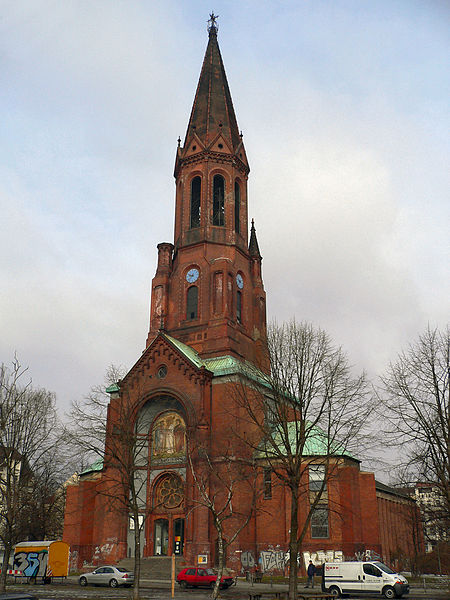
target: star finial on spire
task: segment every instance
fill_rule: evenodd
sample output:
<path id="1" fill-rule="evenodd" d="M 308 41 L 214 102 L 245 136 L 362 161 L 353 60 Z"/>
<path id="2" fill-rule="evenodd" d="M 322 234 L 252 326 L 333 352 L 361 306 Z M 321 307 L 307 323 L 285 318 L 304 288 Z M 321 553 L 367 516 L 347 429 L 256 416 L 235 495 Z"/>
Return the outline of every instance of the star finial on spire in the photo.
<path id="1" fill-rule="evenodd" d="M 209 34 L 211 34 L 211 32 L 217 33 L 218 29 L 217 22 L 219 15 L 215 15 L 214 12 L 212 12 L 208 21 L 208 27 L 207 29 Z"/>

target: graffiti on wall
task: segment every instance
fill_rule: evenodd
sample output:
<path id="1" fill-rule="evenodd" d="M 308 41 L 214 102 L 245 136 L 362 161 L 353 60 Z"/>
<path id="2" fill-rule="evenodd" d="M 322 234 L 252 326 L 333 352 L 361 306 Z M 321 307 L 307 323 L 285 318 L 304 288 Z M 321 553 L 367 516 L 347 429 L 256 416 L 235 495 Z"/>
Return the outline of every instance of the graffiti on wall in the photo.
<path id="1" fill-rule="evenodd" d="M 325 562 L 341 562 L 345 560 L 372 561 L 381 559 L 380 555 L 375 551 L 370 549 L 355 552 L 354 556 L 348 557 L 344 557 L 343 550 L 327 550 L 307 551 L 303 552 L 303 561 L 306 569 L 310 560 L 316 565 L 319 565 Z M 261 571 L 265 572 L 277 570 L 284 570 L 288 564 L 289 560 L 289 551 L 285 551 L 280 549 L 268 549 L 259 553 L 259 563 Z M 243 570 L 251 570 L 257 565 L 253 554 L 250 550 L 241 552 L 241 565 Z M 300 556 L 298 562 L 300 565 Z"/>
<path id="2" fill-rule="evenodd" d="M 284 570 L 286 564 L 289 560 L 289 553 L 282 550 L 269 550 L 265 551 L 261 551 L 259 561 L 261 565 L 261 571 L 263 572 L 277 570 Z"/>
<path id="3" fill-rule="evenodd" d="M 342 562 L 344 559 L 343 552 L 340 550 L 320 550 L 312 552 L 303 552 L 304 565 L 307 567 L 310 560 L 316 565 L 321 564 L 324 562 Z"/>
<path id="4" fill-rule="evenodd" d="M 110 556 L 116 549 L 117 544 L 113 543 L 106 543 L 101 546 L 96 546 L 95 549 L 92 560 L 94 564 L 103 561 L 108 560 Z"/>
<path id="5" fill-rule="evenodd" d="M 25 576 L 30 577 L 45 577 L 48 561 L 48 549 L 37 551 L 25 551 L 14 554 L 14 565 L 12 569 L 22 571 Z"/>
<path id="6" fill-rule="evenodd" d="M 244 569 L 252 569 L 255 565 L 255 560 L 253 555 L 251 551 L 246 551 L 241 553 L 241 563 L 243 568 L 244 566 Z"/>
<path id="7" fill-rule="evenodd" d="M 370 561 L 381 560 L 381 558 L 380 554 L 375 551 L 371 549 L 366 549 L 366 550 L 355 552 L 354 557 L 359 561 Z"/>
<path id="8" fill-rule="evenodd" d="M 77 570 L 78 566 L 78 560 L 79 556 L 78 551 L 75 550 L 70 552 L 69 557 L 69 572 L 72 572 Z"/>

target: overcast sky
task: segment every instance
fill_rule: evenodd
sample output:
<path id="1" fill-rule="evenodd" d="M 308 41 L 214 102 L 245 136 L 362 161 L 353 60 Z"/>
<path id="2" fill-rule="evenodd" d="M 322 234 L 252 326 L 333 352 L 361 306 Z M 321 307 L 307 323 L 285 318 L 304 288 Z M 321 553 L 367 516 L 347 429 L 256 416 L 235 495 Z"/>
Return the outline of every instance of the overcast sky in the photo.
<path id="1" fill-rule="evenodd" d="M 62 411 L 101 380 L 109 363 L 131 367 L 143 351 L 148 328 L 150 283 L 156 268 L 156 244 L 173 240 L 174 192 L 173 168 L 178 135 L 184 137 L 207 42 L 206 22 L 212 9 L 219 15 L 219 41 L 238 121 L 250 161 L 249 218 L 254 217 L 261 251 L 269 318 L 307 320 L 323 327 L 348 353 L 353 364 L 374 376 L 429 324 L 443 326 L 449 319 L 449 46 L 450 5 L 446 1 L 382 0 L 225 1 L 115 0 L 0 0 L 0 193 L 1 215 L 0 361 L 10 362 L 15 352 L 29 368 L 35 384 L 54 391 Z"/>

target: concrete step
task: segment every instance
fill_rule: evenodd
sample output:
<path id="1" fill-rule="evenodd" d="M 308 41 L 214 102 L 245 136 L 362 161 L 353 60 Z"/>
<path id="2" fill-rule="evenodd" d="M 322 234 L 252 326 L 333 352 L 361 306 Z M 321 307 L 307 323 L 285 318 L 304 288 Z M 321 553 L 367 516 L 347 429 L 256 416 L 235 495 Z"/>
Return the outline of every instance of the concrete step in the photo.
<path id="1" fill-rule="evenodd" d="M 172 558 L 167 556 L 155 556 L 153 557 L 141 558 L 141 577 L 146 579 L 165 580 L 170 580 L 172 565 Z M 131 571 L 134 570 L 134 558 L 127 558 L 120 561 L 119 565 Z M 176 574 L 184 567 L 185 563 L 184 557 L 180 556 L 175 558 L 175 572 Z"/>

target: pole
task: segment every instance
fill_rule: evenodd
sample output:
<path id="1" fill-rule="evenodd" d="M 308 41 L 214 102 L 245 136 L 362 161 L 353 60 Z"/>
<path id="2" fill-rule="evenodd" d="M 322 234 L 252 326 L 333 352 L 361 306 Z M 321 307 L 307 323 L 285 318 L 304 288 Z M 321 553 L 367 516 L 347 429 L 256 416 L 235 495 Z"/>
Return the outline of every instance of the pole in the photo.
<path id="1" fill-rule="evenodd" d="M 172 554 L 172 560 L 171 579 L 171 597 L 174 598 L 175 578 L 175 554 Z"/>

